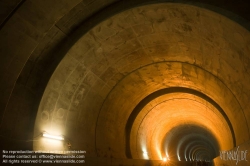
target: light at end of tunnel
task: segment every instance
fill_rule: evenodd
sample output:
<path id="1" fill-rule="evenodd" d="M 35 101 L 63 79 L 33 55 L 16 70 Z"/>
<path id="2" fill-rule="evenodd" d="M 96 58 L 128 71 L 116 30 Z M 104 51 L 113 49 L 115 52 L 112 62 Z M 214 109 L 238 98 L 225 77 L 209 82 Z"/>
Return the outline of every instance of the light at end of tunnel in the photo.
<path id="1" fill-rule="evenodd" d="M 52 135 L 45 133 L 43 133 L 43 137 L 53 139 L 59 140 L 63 140 L 65 139 L 61 136 L 58 136 Z"/>

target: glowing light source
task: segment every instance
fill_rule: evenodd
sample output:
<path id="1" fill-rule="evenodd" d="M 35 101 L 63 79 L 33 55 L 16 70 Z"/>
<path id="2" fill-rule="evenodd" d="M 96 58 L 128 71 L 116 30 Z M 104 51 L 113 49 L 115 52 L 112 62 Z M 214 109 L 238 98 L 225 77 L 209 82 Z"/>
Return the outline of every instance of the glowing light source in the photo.
<path id="1" fill-rule="evenodd" d="M 65 139 L 61 136 L 58 136 L 52 135 L 45 133 L 43 133 L 43 137 L 53 139 L 59 140 L 63 140 Z"/>
<path id="2" fill-rule="evenodd" d="M 163 157 L 165 158 L 161 159 L 165 162 L 167 161 L 167 158 Z"/>
<path id="3" fill-rule="evenodd" d="M 144 145 L 142 148 L 142 157 L 145 159 L 149 159 L 149 156 L 147 155 L 149 155 L 146 147 Z"/>
<path id="4" fill-rule="evenodd" d="M 144 151 L 143 154 L 144 156 L 148 156 L 148 153 Z"/>

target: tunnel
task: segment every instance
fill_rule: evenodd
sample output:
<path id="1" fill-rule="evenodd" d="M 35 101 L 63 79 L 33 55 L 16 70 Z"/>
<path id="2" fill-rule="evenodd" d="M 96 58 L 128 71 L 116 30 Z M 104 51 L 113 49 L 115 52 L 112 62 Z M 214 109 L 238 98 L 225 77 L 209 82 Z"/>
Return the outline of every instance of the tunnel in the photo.
<path id="1" fill-rule="evenodd" d="M 65 156 L 68 151 L 72 153 L 79 151 L 84 153 L 81 164 L 67 164 L 71 165 L 174 165 L 178 166 L 209 165 L 213 166 L 249 165 L 250 135 L 250 19 L 250 4 L 246 1 L 233 2 L 198 0 L 189 1 L 179 0 L 139 0 L 133 1 L 117 0 L 16 0 L 8 1 L 2 0 L 1 5 L 0 49 L 1 55 L 0 83 L 1 87 L 0 108 L 1 116 L 0 137 L 3 163 L 8 150 L 27 150 L 44 154 Z M 61 141 L 45 138 L 45 134 L 63 137 Z M 232 155 L 237 152 L 238 158 Z"/>

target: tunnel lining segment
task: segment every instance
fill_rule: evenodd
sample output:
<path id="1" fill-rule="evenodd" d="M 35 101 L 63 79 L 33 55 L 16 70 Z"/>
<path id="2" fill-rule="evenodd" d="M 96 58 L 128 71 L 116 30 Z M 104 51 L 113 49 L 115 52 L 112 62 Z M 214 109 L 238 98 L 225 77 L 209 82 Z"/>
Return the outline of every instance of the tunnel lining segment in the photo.
<path id="1" fill-rule="evenodd" d="M 194 141 L 197 143 L 197 142 L 204 143 L 204 145 L 208 146 L 210 149 L 216 153 L 218 153 L 216 150 L 219 150 L 214 148 L 216 147 L 212 146 L 210 146 L 212 145 L 207 143 L 207 142 L 198 141 Z M 185 159 L 187 157 L 187 153 L 186 150 L 187 152 L 187 147 L 184 148 L 183 146 L 182 148 L 186 149 L 184 151 L 184 155 Z M 193 142 L 188 143 L 190 144 Z M 207 141 L 208 141 L 208 140 L 207 139 Z"/>
<path id="2" fill-rule="evenodd" d="M 96 128 L 97 124 L 98 126 L 99 114 L 101 111 L 101 109 L 98 113 L 97 118 L 96 124 L 95 128 L 96 126 L 95 130 L 97 127 Z M 97 143 L 95 141 L 95 148 L 97 149 L 98 147 Z M 100 132 L 96 130 L 95 133 L 96 134 L 96 133 Z M 116 83 L 119 84 L 119 81 Z M 207 72 L 207 69 L 203 69 L 206 70 Z M 107 98 L 103 99 L 106 100 L 106 99 Z M 100 120 L 102 118 L 101 116 Z M 98 152 L 95 153 L 98 154 Z M 113 90 L 112 88 L 111 91 Z M 107 97 L 109 94 L 106 96 Z M 185 63 L 184 61 L 183 63 Z M 191 62 L 190 61 L 190 63 L 191 63 Z M 217 77 L 216 76 L 216 78 L 217 78 Z M 218 79 L 218 81 L 219 81 L 219 80 Z M 230 89 L 229 88 L 229 90 L 230 90 Z M 104 100 L 104 102 L 105 102 L 105 101 Z M 123 146 L 123 145 L 122 144 L 122 146 Z M 95 135 L 95 136 L 96 136 L 96 135 Z M 96 150 L 96 151 L 97 151 L 97 150 Z"/>
<path id="3" fill-rule="evenodd" d="M 162 95 L 160 98 L 162 99 L 157 98 L 157 102 L 158 101 L 155 105 L 151 105 L 151 103 L 147 104 L 152 106 L 148 106 L 150 107 L 144 109 L 148 111 L 142 115 L 139 121 L 136 119 L 134 120 L 139 122 L 138 123 L 137 129 L 132 127 L 132 131 L 133 129 L 135 133 L 136 131 L 136 138 L 137 156 L 140 156 L 140 149 L 141 147 L 139 145 L 140 139 L 138 135 L 140 131 L 139 131 L 143 122 L 148 115 L 153 110 L 158 108 L 155 107 L 161 107 L 159 106 L 163 104 L 173 100 L 175 101 L 180 100 L 186 100 L 192 102 L 198 103 L 204 106 L 205 109 L 208 110 L 214 111 L 213 108 L 209 108 L 212 107 L 207 105 L 209 103 L 203 103 L 203 102 L 196 99 L 191 99 L 190 97 L 194 96 L 190 94 L 187 95 L 187 96 L 181 93 L 176 92 L 176 96 L 173 96 L 173 93 Z M 211 132 L 203 123 L 202 127 L 195 126 L 196 125 L 191 123 L 194 123 L 190 121 L 185 123 L 185 125 L 183 125 L 177 126 L 173 128 L 169 131 L 168 132 L 163 140 L 162 144 L 162 148 L 161 152 L 166 153 L 164 152 L 168 152 L 168 149 L 169 143 L 172 147 L 172 143 L 170 142 L 173 138 L 172 137 L 173 135 L 177 140 L 180 136 L 180 134 L 184 136 L 183 138 L 181 135 L 181 141 L 188 136 L 190 136 L 190 133 L 186 132 L 186 130 L 180 130 L 184 132 L 183 133 L 175 129 L 183 129 L 184 126 L 188 127 L 188 129 L 190 128 L 194 128 L 195 133 L 200 130 L 201 134 L 206 134 L 211 137 L 210 138 L 212 142 L 209 142 L 214 146 L 214 152 L 219 151 L 219 147 L 218 143 L 212 134 L 216 134 Z M 180 150 L 179 143 L 177 149 L 177 154 L 179 154 L 179 148 Z M 177 139 L 176 134 L 179 135 Z M 204 139 L 208 141 L 207 137 Z M 201 129 L 202 128 L 203 131 L 201 132 Z M 167 96 L 171 96 L 172 97 L 167 97 Z M 168 110 L 162 109 L 166 111 Z M 152 145 L 150 146 L 154 146 L 156 145 Z M 222 114 L 221 117 L 223 118 Z M 172 135 L 169 137 L 167 136 Z M 132 139 L 131 136 L 130 139 Z M 173 150 L 174 149 L 170 150 L 173 151 Z M 226 125 L 227 121 L 225 124 Z M 189 135 L 184 135 L 187 134 Z"/>
<path id="4" fill-rule="evenodd" d="M 204 127 L 192 125 L 187 124 L 187 125 L 178 126 L 172 129 L 168 132 L 170 133 L 175 132 L 171 135 L 174 135 L 174 137 L 168 137 L 169 134 L 167 133 L 163 141 L 162 146 L 163 144 L 166 152 L 167 151 L 168 151 L 170 147 L 172 152 L 172 155 L 176 153 L 176 155 L 182 159 L 187 159 L 187 148 L 193 144 L 206 146 L 205 147 L 211 152 L 210 155 L 214 157 L 215 157 L 219 155 L 219 146 L 218 142 L 212 133 L 203 126 Z M 181 137 L 181 140 L 177 139 Z M 175 151 L 173 152 L 173 150 L 177 150 Z M 178 142 L 175 141 L 178 140 Z M 193 131 L 195 132 L 190 132 Z"/>
<path id="5" fill-rule="evenodd" d="M 226 121 L 227 122 L 231 132 L 233 140 L 233 145 L 236 146 L 236 140 L 235 135 L 232 124 L 227 116 L 224 111 L 216 102 L 206 95 L 198 91 L 192 89 L 181 87 L 172 87 L 168 88 L 162 89 L 151 94 L 146 97 L 139 103 L 138 104 L 131 113 L 127 121 L 125 130 L 126 134 L 126 154 L 127 158 L 132 158 L 132 156 L 130 146 L 130 135 L 133 124 L 136 118 L 139 113 L 147 103 L 156 98 L 162 95 L 168 94 L 171 93 L 176 93 L 178 92 L 192 94 L 201 98 L 202 98 L 211 104 L 220 111 Z"/>

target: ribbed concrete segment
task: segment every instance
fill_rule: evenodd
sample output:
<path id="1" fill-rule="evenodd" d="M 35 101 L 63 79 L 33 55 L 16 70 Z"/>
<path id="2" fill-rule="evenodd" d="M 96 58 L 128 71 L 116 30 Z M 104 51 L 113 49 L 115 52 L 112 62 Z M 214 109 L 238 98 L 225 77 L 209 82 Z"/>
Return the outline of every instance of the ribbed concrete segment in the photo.
<path id="1" fill-rule="evenodd" d="M 220 157 L 222 153 L 239 148 L 246 160 L 248 156 L 250 135 L 250 7 L 248 0 L 237 2 L 232 0 L 224 1 L 199 0 L 189 1 L 179 0 L 173 1 L 161 0 L 22 0 L 2 0 L 0 6 L 0 150 L 31 150 L 63 155 L 71 151 L 84 151 L 86 165 L 209 165 L 232 164 Z M 62 138 L 61 142 L 44 137 L 45 132 L 51 138 Z M 249 164 L 242 161 L 237 164 Z"/>

